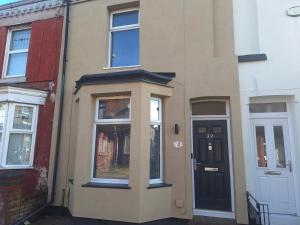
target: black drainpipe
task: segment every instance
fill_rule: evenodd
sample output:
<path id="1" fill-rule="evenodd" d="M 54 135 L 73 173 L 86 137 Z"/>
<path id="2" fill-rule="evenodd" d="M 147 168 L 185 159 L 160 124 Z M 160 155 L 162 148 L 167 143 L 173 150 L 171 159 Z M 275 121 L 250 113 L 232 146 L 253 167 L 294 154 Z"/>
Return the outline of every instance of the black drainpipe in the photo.
<path id="1" fill-rule="evenodd" d="M 70 13 L 70 0 L 64 0 L 66 7 L 65 29 L 64 37 L 64 41 L 63 62 L 62 68 L 61 87 L 60 104 L 59 113 L 58 124 L 56 142 L 55 158 L 54 163 L 52 186 L 51 195 L 51 199 L 49 203 L 48 202 L 49 205 L 53 203 L 55 198 L 56 181 L 58 168 L 58 163 L 60 148 L 61 132 L 63 113 L 64 100 L 65 86 L 65 82 L 66 72 L 67 60 L 68 40 L 69 33 Z"/>
<path id="2" fill-rule="evenodd" d="M 50 201 L 34 211 L 28 215 L 20 219 L 13 224 L 16 225 L 20 225 L 24 224 L 24 222 L 43 210 L 44 209 L 49 206 L 54 202 L 55 196 L 56 182 L 58 167 L 58 161 L 60 148 L 61 132 L 62 123 L 63 111 L 64 101 L 65 83 L 66 69 L 67 61 L 68 39 L 69 33 L 70 11 L 70 1 L 72 0 L 64 0 L 64 5 L 66 6 L 65 27 L 64 40 L 63 61 L 62 69 L 61 86 L 60 104 L 58 122 L 58 129 L 56 137 L 56 142 L 55 157 L 53 173 L 53 181 L 51 191 L 51 197 Z"/>

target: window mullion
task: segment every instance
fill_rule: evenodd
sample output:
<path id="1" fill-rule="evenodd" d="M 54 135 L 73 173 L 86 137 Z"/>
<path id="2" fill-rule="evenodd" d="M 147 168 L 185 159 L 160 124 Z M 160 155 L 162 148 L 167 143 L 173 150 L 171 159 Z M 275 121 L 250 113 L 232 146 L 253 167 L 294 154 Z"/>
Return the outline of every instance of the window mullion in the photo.
<path id="1" fill-rule="evenodd" d="M 139 29 L 139 25 L 132 25 L 128 26 L 117 27 L 113 27 L 111 28 L 111 32 L 121 31 L 125 31 L 135 29 Z"/>

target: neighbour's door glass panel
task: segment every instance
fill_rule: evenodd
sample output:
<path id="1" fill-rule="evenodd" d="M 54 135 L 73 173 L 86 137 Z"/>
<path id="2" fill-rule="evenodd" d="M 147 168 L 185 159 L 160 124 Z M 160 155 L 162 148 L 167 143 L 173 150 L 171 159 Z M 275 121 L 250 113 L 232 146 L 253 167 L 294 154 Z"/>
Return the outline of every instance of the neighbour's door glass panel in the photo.
<path id="1" fill-rule="evenodd" d="M 196 102 L 192 104 L 192 115 L 226 115 L 226 102 L 222 101 L 206 101 L 204 102 Z"/>
<path id="2" fill-rule="evenodd" d="M 283 127 L 281 126 L 275 126 L 273 127 L 274 137 L 275 146 L 276 156 L 276 164 L 277 168 L 286 168 L 286 164 L 285 149 L 284 138 L 283 131 Z"/>
<path id="3" fill-rule="evenodd" d="M 257 153 L 258 167 L 266 167 L 268 166 L 267 161 L 266 142 L 265 133 L 265 127 L 263 126 L 257 126 L 255 127 L 256 131 L 256 135 Z"/>

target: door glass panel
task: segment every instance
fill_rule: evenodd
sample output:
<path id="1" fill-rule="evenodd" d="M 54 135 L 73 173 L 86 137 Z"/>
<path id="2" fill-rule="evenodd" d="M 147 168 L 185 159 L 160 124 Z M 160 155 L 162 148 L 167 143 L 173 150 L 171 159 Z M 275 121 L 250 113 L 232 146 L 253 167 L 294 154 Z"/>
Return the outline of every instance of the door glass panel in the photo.
<path id="1" fill-rule="evenodd" d="M 222 127 L 213 127 L 213 132 L 214 134 L 218 134 L 222 133 L 223 130 Z"/>
<path id="2" fill-rule="evenodd" d="M 221 102 L 215 101 L 206 101 L 204 102 L 196 102 L 192 104 L 192 115 L 226 115 L 226 102 L 220 101 Z"/>
<path id="3" fill-rule="evenodd" d="M 258 167 L 267 167 L 267 158 L 266 145 L 265 134 L 265 130 L 264 126 L 256 126 L 256 135 L 257 153 Z"/>
<path id="4" fill-rule="evenodd" d="M 283 127 L 281 126 L 275 126 L 273 127 L 274 135 L 275 148 L 276 154 L 276 164 L 277 168 L 286 168 L 285 148 L 284 141 L 283 131 Z"/>
<path id="5" fill-rule="evenodd" d="M 198 133 L 201 134 L 206 134 L 207 132 L 207 127 L 199 127 L 198 129 Z"/>

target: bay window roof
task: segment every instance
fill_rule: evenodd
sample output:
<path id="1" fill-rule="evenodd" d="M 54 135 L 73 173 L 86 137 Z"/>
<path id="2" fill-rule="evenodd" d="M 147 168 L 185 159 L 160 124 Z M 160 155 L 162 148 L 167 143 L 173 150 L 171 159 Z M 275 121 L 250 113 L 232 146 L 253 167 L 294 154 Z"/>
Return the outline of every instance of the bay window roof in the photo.
<path id="1" fill-rule="evenodd" d="M 76 93 L 81 87 L 82 86 L 86 85 L 101 84 L 118 83 L 139 82 L 139 81 L 153 83 L 157 84 L 164 85 L 168 84 L 175 76 L 175 73 L 169 72 L 152 72 L 144 70 L 128 70 L 130 71 L 112 72 L 106 73 L 92 74 L 84 75 L 77 81 L 76 82 Z"/>

